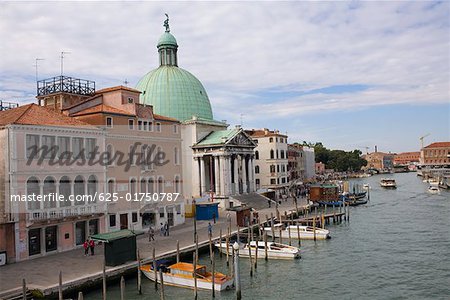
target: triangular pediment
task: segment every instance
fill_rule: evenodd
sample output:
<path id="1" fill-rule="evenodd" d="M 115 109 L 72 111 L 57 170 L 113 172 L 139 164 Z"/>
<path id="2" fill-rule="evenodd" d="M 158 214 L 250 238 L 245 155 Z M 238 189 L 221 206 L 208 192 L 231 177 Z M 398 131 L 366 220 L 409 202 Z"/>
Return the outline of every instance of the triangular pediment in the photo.
<path id="1" fill-rule="evenodd" d="M 243 131 L 241 130 L 234 136 L 229 139 L 226 143 L 227 145 L 246 146 L 255 147 L 257 146 L 255 142 Z"/>

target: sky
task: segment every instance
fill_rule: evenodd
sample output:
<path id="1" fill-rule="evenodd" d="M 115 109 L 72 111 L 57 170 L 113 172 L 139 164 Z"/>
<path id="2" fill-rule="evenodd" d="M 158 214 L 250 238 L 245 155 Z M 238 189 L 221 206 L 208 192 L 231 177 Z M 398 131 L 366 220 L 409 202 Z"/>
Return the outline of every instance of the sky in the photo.
<path id="1" fill-rule="evenodd" d="M 321 142 L 329 149 L 372 151 L 377 144 L 379 151 L 389 152 L 420 151 L 419 137 L 429 134 L 424 141 L 425 145 L 438 141 L 450 141 L 450 2 L 414 1 L 268 2 L 149 2 L 142 1 L 108 2 L 0 2 L 0 100 L 22 103 L 35 102 L 36 86 L 35 58 L 43 58 L 38 63 L 38 78 L 42 79 L 60 75 L 60 51 L 70 52 L 64 58 L 64 75 L 95 80 L 97 89 L 124 84 L 133 87 L 142 76 L 159 65 L 156 44 L 163 31 L 164 13 L 169 13 L 171 33 L 177 38 L 179 66 L 195 75 L 203 84 L 208 93 L 216 120 L 226 120 L 230 125 L 241 124 L 246 128 L 267 128 L 287 132 L 290 142 Z"/>

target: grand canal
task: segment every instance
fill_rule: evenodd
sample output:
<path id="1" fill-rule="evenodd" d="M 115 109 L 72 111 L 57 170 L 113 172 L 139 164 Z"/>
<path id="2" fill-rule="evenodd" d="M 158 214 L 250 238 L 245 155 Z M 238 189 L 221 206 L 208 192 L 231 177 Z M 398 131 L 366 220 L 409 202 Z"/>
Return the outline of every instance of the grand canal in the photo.
<path id="1" fill-rule="evenodd" d="M 329 226 L 333 238 L 326 241 L 302 241 L 302 259 L 293 261 L 269 261 L 259 260 L 256 272 L 251 278 L 248 260 L 241 259 L 241 282 L 243 290 L 243 299 L 430 299 L 450 299 L 450 192 L 443 191 L 438 195 L 432 195 L 427 192 L 427 185 L 414 173 L 389 175 L 396 179 L 398 187 L 396 190 L 385 190 L 378 185 L 382 175 L 353 180 L 356 184 L 369 183 L 371 187 L 369 204 L 350 208 L 350 222 Z M 143 277 L 143 296 L 136 293 L 136 278 L 131 278 L 126 281 L 126 299 L 158 299 L 159 295 L 154 289 L 154 284 Z M 193 291 L 189 290 L 165 286 L 165 299 L 193 299 Z M 108 287 L 108 299 L 120 299 L 119 284 Z M 216 268 L 224 273 L 227 269 L 224 256 L 221 260 L 216 251 Z M 217 299 L 235 299 L 234 290 L 215 294 Z M 85 293 L 85 299 L 101 299 L 101 290 Z M 211 298 L 210 292 L 200 291 L 199 299 Z M 202 256 L 200 264 L 210 265 L 208 256 Z"/>

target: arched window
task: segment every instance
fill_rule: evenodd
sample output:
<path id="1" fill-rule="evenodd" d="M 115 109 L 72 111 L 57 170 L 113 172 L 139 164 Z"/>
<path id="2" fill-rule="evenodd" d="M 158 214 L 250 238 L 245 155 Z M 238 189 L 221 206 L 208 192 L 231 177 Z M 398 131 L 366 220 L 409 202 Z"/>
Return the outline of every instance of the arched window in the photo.
<path id="1" fill-rule="evenodd" d="M 181 191 L 180 182 L 180 178 L 177 174 L 177 176 L 175 176 L 175 180 L 173 181 L 175 181 L 174 186 L 175 184 L 175 193 L 180 193 Z"/>
<path id="2" fill-rule="evenodd" d="M 79 175 L 75 178 L 74 185 L 74 196 L 81 200 L 83 195 L 85 195 L 85 182 L 83 177 Z M 77 201 L 75 198 L 75 205 L 82 205 L 85 203 L 82 201 Z"/>
<path id="3" fill-rule="evenodd" d="M 27 196 L 33 195 L 40 195 L 40 184 L 39 180 L 35 177 L 32 177 L 27 180 Z M 40 209 L 40 202 L 36 201 L 28 201 L 28 209 L 32 210 L 39 209 Z"/>
<path id="4" fill-rule="evenodd" d="M 258 160 L 259 160 L 259 151 L 255 151 L 255 159 Z"/>
<path id="5" fill-rule="evenodd" d="M 260 170 L 259 166 L 255 166 L 255 174 L 259 174 Z"/>
<path id="6" fill-rule="evenodd" d="M 276 159 L 280 158 L 279 157 L 279 153 L 277 149 L 276 151 Z"/>
<path id="7" fill-rule="evenodd" d="M 44 181 L 43 191 L 43 195 L 48 195 L 52 194 L 55 195 L 56 193 L 56 182 L 54 178 L 49 176 L 50 177 L 46 177 Z M 55 208 L 56 206 L 56 201 L 51 201 L 48 197 L 44 202 L 44 208 Z"/>
<path id="8" fill-rule="evenodd" d="M 273 142 L 273 138 L 271 136 L 269 139 L 270 144 L 271 143 Z"/>
<path id="9" fill-rule="evenodd" d="M 97 185 L 97 180 L 96 176 L 92 175 L 90 175 L 88 179 L 87 191 L 89 196 L 93 197 L 88 200 L 92 203 L 94 203 L 96 202 L 96 198 L 94 198 L 98 188 Z"/>
<path id="10" fill-rule="evenodd" d="M 131 178 L 133 179 L 130 179 L 130 190 L 131 196 L 133 199 L 135 192 L 136 194 L 136 184 L 137 186 L 136 182 L 137 183 L 135 178 Z"/>
<path id="11" fill-rule="evenodd" d="M 148 187 L 147 192 L 151 194 L 153 194 L 155 192 L 154 185 L 154 180 L 153 178 L 149 178 L 148 181 Z"/>
<path id="12" fill-rule="evenodd" d="M 272 148 L 270 151 L 270 159 L 274 159 L 274 151 Z"/>
<path id="13" fill-rule="evenodd" d="M 70 200 L 69 202 L 69 197 L 71 194 L 71 182 L 69 177 L 65 176 L 64 176 L 60 179 L 59 184 L 59 194 L 63 196 L 65 201 L 61 202 L 60 201 L 60 206 L 63 207 L 70 206 L 71 204 Z"/>
<path id="14" fill-rule="evenodd" d="M 271 173 L 275 173 L 276 168 L 275 165 L 270 165 L 270 171 Z"/>
<path id="15" fill-rule="evenodd" d="M 112 197 L 113 192 L 114 194 L 115 188 L 115 183 L 113 179 L 109 179 L 111 180 L 108 180 L 108 192 L 111 196 Z"/>
<path id="16" fill-rule="evenodd" d="M 140 193 L 146 193 L 147 191 L 147 184 L 146 179 L 142 178 L 140 182 Z"/>
<path id="17" fill-rule="evenodd" d="M 164 182 L 163 177 L 159 177 L 158 180 L 158 193 L 164 193 Z"/>

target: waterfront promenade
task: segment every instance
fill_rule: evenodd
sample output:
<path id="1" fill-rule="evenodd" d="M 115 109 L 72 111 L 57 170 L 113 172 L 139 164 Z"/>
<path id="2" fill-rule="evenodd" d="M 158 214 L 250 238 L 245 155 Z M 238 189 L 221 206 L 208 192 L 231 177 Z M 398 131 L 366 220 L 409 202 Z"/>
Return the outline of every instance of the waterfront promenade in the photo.
<path id="1" fill-rule="evenodd" d="M 48 292 L 57 290 L 59 278 L 59 271 L 62 271 L 63 287 L 65 289 L 82 285 L 86 282 L 98 280 L 102 278 L 103 258 L 103 246 L 96 246 L 95 255 L 85 257 L 83 248 L 46 256 L 0 267 L 0 299 L 3 292 L 14 290 L 21 290 L 22 284 L 22 277 L 26 279 L 28 289 L 37 289 Z M 176 253 L 176 244 L 178 239 L 180 246 L 180 252 L 183 252 L 183 248 L 194 248 L 193 237 L 193 219 L 187 218 L 185 224 L 171 228 L 169 237 L 161 237 L 158 231 L 155 236 L 156 241 L 149 242 L 147 234 L 138 237 L 138 247 L 141 259 L 145 262 L 151 260 L 153 248 L 155 248 L 157 258 Z M 213 239 L 219 238 L 220 228 L 224 237 L 228 227 L 226 211 L 221 211 L 218 220 L 213 226 Z M 199 238 L 199 246 L 208 242 L 208 221 L 197 221 L 197 231 Z M 107 277 L 119 274 L 128 269 L 136 267 L 137 261 L 120 266 L 106 268 Z M 279 210 L 282 215 L 284 211 L 295 210 L 295 206 L 292 200 L 288 199 L 279 205 Z M 276 208 L 273 206 L 259 211 L 261 222 L 265 222 L 265 215 L 272 213 L 276 216 Z M 298 204 L 299 208 L 307 204 L 303 198 Z M 233 213 L 232 231 L 237 231 Z"/>

